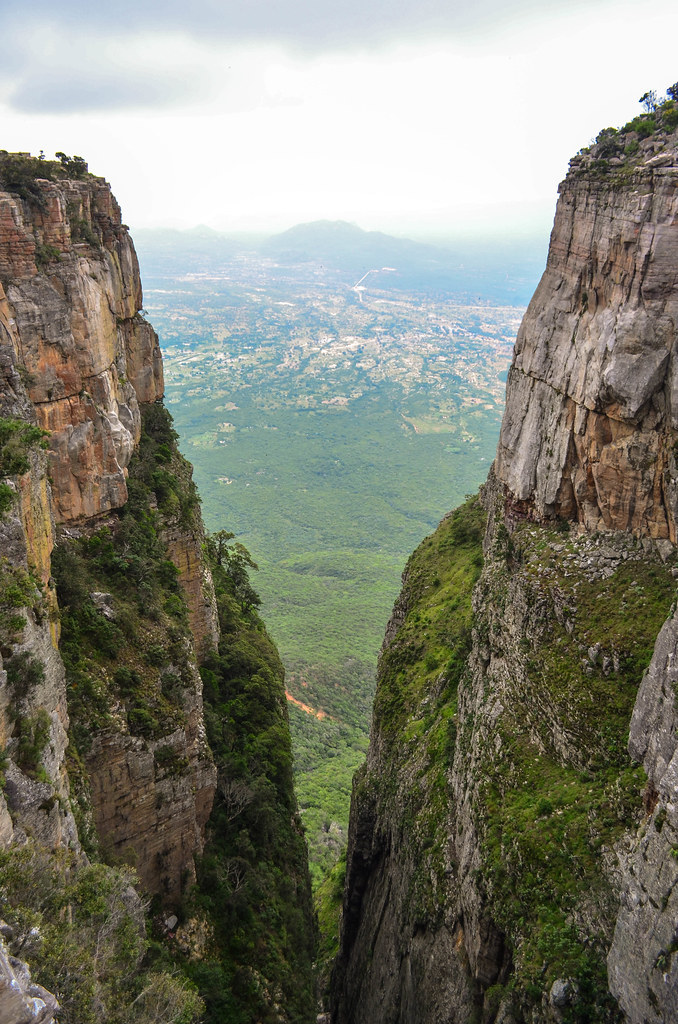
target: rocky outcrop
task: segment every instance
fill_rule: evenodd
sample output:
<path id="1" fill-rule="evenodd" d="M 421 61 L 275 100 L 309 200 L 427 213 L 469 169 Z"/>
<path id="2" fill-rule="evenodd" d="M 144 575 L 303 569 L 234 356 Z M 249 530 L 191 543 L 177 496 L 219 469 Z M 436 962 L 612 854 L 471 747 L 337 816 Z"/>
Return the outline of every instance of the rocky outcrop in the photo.
<path id="1" fill-rule="evenodd" d="M 109 731 L 97 734 L 86 759 L 96 826 L 101 848 L 110 857 L 132 860 L 145 890 L 160 893 L 168 905 L 177 907 L 186 887 L 195 883 L 194 855 L 203 849 L 205 828 L 212 808 L 217 774 L 206 749 L 204 735 L 198 735 L 195 710 L 191 726 L 150 744 L 136 736 Z M 156 758 L 156 751 L 161 751 L 163 759 Z"/>
<path id="2" fill-rule="evenodd" d="M 29 967 L 25 962 L 10 955 L 5 946 L 4 939 L 0 937 L 0 1024 L 54 1024 L 54 1018 L 59 1009 L 58 1001 L 52 994 L 32 981 Z M 0 925 L 0 929 L 8 930 L 6 926 Z"/>
<path id="3" fill-rule="evenodd" d="M 618 848 L 621 867 L 621 904 L 608 961 L 610 987 L 628 1020 L 658 1023 L 678 1018 L 678 712 L 676 705 L 678 681 L 678 618 L 674 612 L 659 634 L 651 663 L 640 687 L 631 725 L 629 748 L 634 758 L 643 763 L 648 779 L 646 809 L 649 815 L 636 835 L 628 835 Z"/>
<path id="4" fill-rule="evenodd" d="M 4 798 L 11 815 L 5 834 L 5 845 L 20 841 L 27 831 L 52 848 L 63 845 L 79 849 L 76 828 L 69 802 L 69 783 L 65 765 L 68 719 L 64 670 L 57 646 L 56 598 L 50 579 L 50 554 L 53 543 L 53 527 L 45 453 L 39 449 L 30 452 L 30 469 L 14 480 L 18 494 L 12 510 L 0 520 L 0 544 L 3 553 L 0 565 L 0 599 L 5 614 L 1 632 L 0 689 L 0 741 L 10 759 L 5 771 L 6 779 Z M 44 723 L 39 758 L 44 779 L 37 780 L 22 749 L 32 729 L 34 733 L 42 719 Z"/>
<path id="5" fill-rule="evenodd" d="M 49 848 L 64 846 L 80 851 L 65 760 L 69 727 L 64 666 L 59 653 L 59 612 L 51 570 L 56 524 L 79 522 L 90 536 L 111 510 L 125 505 L 128 467 L 141 435 L 141 409 L 162 397 L 164 372 L 157 337 L 141 314 L 142 294 L 136 253 L 108 183 L 87 174 L 82 180 L 36 180 L 29 199 L 0 190 L 0 415 L 29 424 L 33 430 L 21 471 L 7 478 L 17 497 L 0 521 L 2 609 L 20 625 L 0 624 L 0 653 L 10 672 L 0 672 L 0 740 L 10 756 L 0 814 L 0 834 L 7 847 L 30 836 Z M 135 857 L 144 885 L 176 904 L 183 885 L 194 876 L 194 854 L 201 849 L 215 787 L 215 771 L 205 738 L 201 685 L 190 635 L 182 658 L 181 709 L 169 718 L 167 734 L 151 740 L 113 728 L 98 735 L 86 759 L 91 815 L 99 830 L 101 843 L 115 854 Z M 209 574 L 200 556 L 201 525 L 172 526 L 166 557 L 176 556 L 201 651 L 217 646 L 218 634 Z M 44 451 L 35 427 L 47 430 Z M 165 761 L 156 759 L 156 747 L 163 749 Z"/>
<path id="6" fill-rule="evenodd" d="M 585 171 L 595 157 L 577 158 L 561 188 L 546 270 L 521 325 L 509 374 L 506 407 L 496 460 L 497 472 L 518 510 L 542 517 L 557 515 L 578 521 L 588 529 L 625 530 L 675 542 L 678 512 L 674 447 L 678 422 L 676 315 L 678 311 L 678 153 L 675 136 L 662 144 L 660 158 L 653 152 L 659 144 L 650 138 L 641 145 L 642 160 L 619 181 L 620 172 L 599 177 Z"/>
<path id="7" fill-rule="evenodd" d="M 410 1023 L 556 1024 L 577 1019 L 642 1024 L 673 1020 L 678 1012 L 676 757 L 677 621 L 669 615 L 676 589 L 676 441 L 678 437 L 676 322 L 678 311 L 678 111 L 669 102 L 644 131 L 603 132 L 597 145 L 574 160 L 561 189 L 546 270 L 521 326 L 508 379 L 506 409 L 494 467 L 481 496 L 487 519 L 482 545 L 474 503 L 461 507 L 411 558 L 382 652 L 367 763 L 354 785 L 340 949 L 332 981 L 332 1024 Z"/>
<path id="8" fill-rule="evenodd" d="M 219 634 L 216 603 L 211 575 L 205 563 L 203 548 L 204 536 L 201 526 L 189 528 L 178 526 L 170 526 L 163 532 L 170 557 L 179 570 L 182 589 L 188 607 L 191 632 L 194 639 L 197 655 L 203 656 L 217 648 Z"/>
<path id="9" fill-rule="evenodd" d="M 0 191 L 0 278 L 6 297 L 6 322 L 11 328 L 9 353 L 23 378 L 40 425 L 50 431 L 50 470 L 54 484 L 56 516 L 63 521 L 90 517 L 122 505 L 126 499 L 125 471 L 140 431 L 139 403 L 153 402 L 163 394 L 162 362 L 156 335 L 141 315 L 142 295 L 136 254 L 107 182 L 90 176 L 84 181 L 39 182 L 42 203 L 31 203 Z"/>

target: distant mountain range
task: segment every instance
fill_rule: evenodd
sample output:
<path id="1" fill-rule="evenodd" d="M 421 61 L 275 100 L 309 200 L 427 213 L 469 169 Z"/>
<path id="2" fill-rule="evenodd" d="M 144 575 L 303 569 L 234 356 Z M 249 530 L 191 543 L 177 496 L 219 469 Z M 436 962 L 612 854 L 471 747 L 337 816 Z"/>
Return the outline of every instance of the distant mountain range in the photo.
<path id="1" fill-rule="evenodd" d="M 436 245 L 363 229 L 345 221 L 323 220 L 301 224 L 269 237 L 223 234 L 204 226 L 186 231 L 164 229 L 135 231 L 136 243 L 145 256 L 177 255 L 182 250 L 187 254 L 227 260 L 245 253 L 272 261 L 282 268 L 308 268 L 314 264 L 326 271 L 336 272 L 345 283 L 355 285 L 366 275 L 365 286 L 381 289 L 414 292 L 430 295 L 458 296 L 462 300 L 526 305 L 538 281 L 544 261 L 546 238 L 463 240 L 444 245 Z"/>

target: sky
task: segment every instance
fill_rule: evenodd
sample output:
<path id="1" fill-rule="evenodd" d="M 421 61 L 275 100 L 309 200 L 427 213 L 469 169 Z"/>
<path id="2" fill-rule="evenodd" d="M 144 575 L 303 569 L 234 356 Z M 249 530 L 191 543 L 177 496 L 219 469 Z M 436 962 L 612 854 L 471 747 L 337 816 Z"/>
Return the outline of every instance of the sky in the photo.
<path id="1" fill-rule="evenodd" d="M 87 0 L 0 0 L 4 56 L 0 72 L 0 148 L 51 155 L 58 150 L 85 157 L 92 171 L 109 179 L 131 229 L 161 226 L 187 228 L 202 224 L 221 231 L 273 232 L 314 219 L 344 219 L 368 228 L 417 237 L 549 233 L 559 184 L 566 172 L 569 159 L 604 127 L 623 124 L 639 112 L 638 97 L 648 89 L 663 91 L 678 78 L 675 44 L 678 15 L 676 0 L 463 0 L 136 0 L 115 0 L 99 5 Z"/>

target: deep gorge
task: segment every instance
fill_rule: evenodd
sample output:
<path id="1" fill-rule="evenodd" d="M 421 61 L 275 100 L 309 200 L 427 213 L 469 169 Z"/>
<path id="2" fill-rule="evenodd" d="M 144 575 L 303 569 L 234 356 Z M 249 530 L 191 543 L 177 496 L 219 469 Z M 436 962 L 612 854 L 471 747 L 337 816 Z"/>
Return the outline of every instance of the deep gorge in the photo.
<path id="1" fill-rule="evenodd" d="M 368 760 L 355 777 L 343 892 L 339 946 L 325 1008 L 333 1024 L 423 1024 L 673 1020 L 678 1012 L 676 753 L 676 316 L 678 312 L 678 141 L 674 101 L 610 134 L 575 158 L 561 186 L 547 267 L 517 336 L 496 460 L 480 493 L 449 514 L 410 558 L 381 651 Z M 137 257 L 109 186 L 80 166 L 5 154 L 0 163 L 0 352 L 1 718 L 4 784 L 0 798 L 2 934 L 0 1021 L 150 1021 L 303 1022 L 317 1013 L 313 968 L 316 938 L 302 825 L 296 805 L 282 665 L 256 610 L 249 554 L 225 531 L 206 536 L 190 471 L 163 403 L 162 361 L 156 335 L 143 315 Z"/>

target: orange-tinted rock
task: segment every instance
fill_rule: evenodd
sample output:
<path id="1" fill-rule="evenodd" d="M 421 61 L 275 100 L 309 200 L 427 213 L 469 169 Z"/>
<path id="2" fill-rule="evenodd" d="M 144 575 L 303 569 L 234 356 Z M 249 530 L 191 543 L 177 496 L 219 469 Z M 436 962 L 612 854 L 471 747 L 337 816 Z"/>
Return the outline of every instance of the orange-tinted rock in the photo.
<path id="1" fill-rule="evenodd" d="M 6 802 L 0 801 L 0 846 L 23 841 L 27 831 L 47 846 L 69 845 L 79 850 L 65 763 L 68 722 L 64 665 L 58 651 L 58 618 L 50 565 L 55 521 L 89 520 L 88 527 L 95 530 L 107 511 L 122 506 L 127 499 L 126 468 L 141 434 L 140 404 L 156 402 L 163 392 L 162 359 L 155 332 L 140 314 L 142 298 L 136 254 L 107 183 L 90 178 L 84 181 L 40 182 L 43 204 L 31 205 L 0 191 L 0 415 L 25 420 L 49 430 L 49 453 L 34 445 L 29 452 L 30 471 L 10 479 L 17 496 L 12 508 L 0 520 L 0 535 L 4 572 L 19 571 L 25 581 L 29 569 L 43 590 L 35 589 L 34 606 L 25 610 L 26 627 L 4 641 L 2 656 L 23 652 L 42 665 L 44 676 L 21 693 L 8 684 L 0 656 L 0 745 L 8 751 Z M 218 633 L 211 580 L 201 558 L 202 531 L 198 516 L 190 529 L 178 525 L 168 528 L 168 555 L 177 561 L 195 635 L 186 634 L 180 712 L 167 723 L 168 734 L 151 739 L 129 733 L 126 720 L 96 734 L 86 760 L 93 816 L 103 848 L 133 858 L 146 890 L 161 894 L 167 903 L 176 906 L 185 885 L 195 878 L 194 857 L 200 850 L 215 791 L 216 771 L 205 737 L 201 682 L 194 655 L 217 645 Z M 39 782 L 17 766 L 16 716 L 49 715 L 49 743 L 40 757 L 50 782 Z"/>
<path id="2" fill-rule="evenodd" d="M 192 688 L 187 693 L 187 719 L 185 727 L 154 742 L 124 733 L 110 731 L 98 733 L 86 760 L 97 832 L 103 849 L 118 856 L 129 856 L 135 865 L 146 890 L 159 893 L 168 904 L 177 904 L 185 887 L 195 881 L 194 856 L 202 851 L 205 827 L 211 811 L 216 784 L 216 769 L 207 748 L 202 721 L 201 679 L 195 670 Z M 157 762 L 153 752 L 160 747 L 172 750 L 175 759 L 171 770 L 164 761 Z"/>
<path id="3" fill-rule="evenodd" d="M 219 637 L 217 611 L 211 574 L 205 564 L 202 553 L 202 544 L 203 538 L 192 531 L 177 527 L 165 531 L 164 536 L 169 556 L 179 570 L 179 581 L 188 606 L 190 626 L 198 655 L 204 656 L 209 650 L 216 650 Z"/>
<path id="4" fill-rule="evenodd" d="M 163 393 L 162 362 L 156 334 L 140 314 L 142 294 L 136 253 L 108 184 L 94 177 L 81 182 L 41 182 L 44 210 L 30 205 L 7 193 L 0 193 L 0 279 L 7 297 L 7 317 L 14 327 L 15 361 L 23 374 L 41 426 L 50 430 L 51 467 L 57 518 L 66 521 L 93 516 L 123 504 L 126 499 L 125 469 L 140 433 L 139 402 L 155 402 Z"/>

